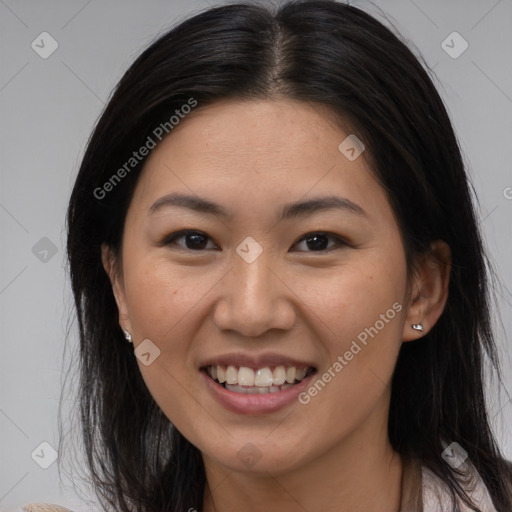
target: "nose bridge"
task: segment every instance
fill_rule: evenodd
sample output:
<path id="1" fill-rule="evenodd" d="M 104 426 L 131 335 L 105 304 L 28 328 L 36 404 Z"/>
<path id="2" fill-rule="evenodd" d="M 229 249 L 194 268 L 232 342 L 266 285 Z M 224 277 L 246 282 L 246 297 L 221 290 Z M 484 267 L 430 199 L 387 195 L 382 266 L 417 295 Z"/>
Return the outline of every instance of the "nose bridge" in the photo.
<path id="1" fill-rule="evenodd" d="M 294 315 L 293 306 L 287 298 L 287 288 L 276 275 L 275 269 L 276 265 L 271 251 L 263 251 L 253 260 L 235 252 L 231 270 L 225 278 L 224 286 L 222 288 L 222 296 L 216 310 L 215 320 L 219 328 L 236 330 L 246 336 L 257 336 L 272 328 L 285 329 L 290 328 L 294 321 Z"/>
<path id="2" fill-rule="evenodd" d="M 241 258 L 237 262 L 235 257 L 235 264 L 233 269 L 235 274 L 234 279 L 235 283 L 238 282 L 240 287 L 242 296 L 246 305 L 259 309 L 269 309 L 269 305 L 274 299 L 272 292 L 274 275 L 271 271 L 269 257 L 262 254 L 256 260 L 249 263 Z"/>

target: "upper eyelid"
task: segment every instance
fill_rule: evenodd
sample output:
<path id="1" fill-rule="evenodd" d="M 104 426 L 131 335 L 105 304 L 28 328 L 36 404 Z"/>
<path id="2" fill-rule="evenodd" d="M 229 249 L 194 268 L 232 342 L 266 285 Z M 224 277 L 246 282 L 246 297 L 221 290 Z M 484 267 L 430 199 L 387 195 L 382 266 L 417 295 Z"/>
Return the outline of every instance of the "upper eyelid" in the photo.
<path id="1" fill-rule="evenodd" d="M 342 241 L 345 241 L 344 237 L 335 233 L 327 231 L 317 230 L 319 231 L 310 231 L 302 235 L 300 235 L 302 236 L 296 240 L 299 241 L 306 237 L 310 235 L 318 234 L 327 236 L 332 238 L 336 238 Z"/>
<path id="2" fill-rule="evenodd" d="M 317 230 L 319 231 L 310 231 L 302 235 L 295 241 L 293 245 L 303 241 L 307 237 L 311 235 L 316 235 L 316 234 L 325 236 L 331 239 L 333 239 L 339 244 L 348 244 L 348 241 L 343 237 L 334 233 L 327 231 Z M 320 251 L 306 251 L 309 252 L 322 252 Z"/>
<path id="3" fill-rule="evenodd" d="M 199 230 L 191 229 L 187 229 L 185 230 L 180 230 L 169 234 L 164 237 L 162 244 L 166 244 L 170 242 L 183 237 L 187 235 L 188 234 L 199 234 L 206 237 L 211 240 L 214 241 L 214 240 L 211 236 L 204 232 Z"/>

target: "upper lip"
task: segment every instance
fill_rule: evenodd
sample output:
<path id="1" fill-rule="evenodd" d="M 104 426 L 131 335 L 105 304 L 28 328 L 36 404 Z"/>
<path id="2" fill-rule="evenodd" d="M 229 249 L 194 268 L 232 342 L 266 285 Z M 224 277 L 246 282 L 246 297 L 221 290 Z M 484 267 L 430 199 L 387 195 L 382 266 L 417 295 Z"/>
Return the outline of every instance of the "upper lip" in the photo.
<path id="1" fill-rule="evenodd" d="M 311 367 L 316 368 L 313 363 L 280 354 L 273 353 L 269 353 L 257 355 L 251 355 L 240 353 L 230 353 L 213 357 L 206 359 L 200 364 L 200 368 L 204 368 L 217 365 L 256 368 L 261 368 L 281 365 L 286 367 L 307 368 Z"/>

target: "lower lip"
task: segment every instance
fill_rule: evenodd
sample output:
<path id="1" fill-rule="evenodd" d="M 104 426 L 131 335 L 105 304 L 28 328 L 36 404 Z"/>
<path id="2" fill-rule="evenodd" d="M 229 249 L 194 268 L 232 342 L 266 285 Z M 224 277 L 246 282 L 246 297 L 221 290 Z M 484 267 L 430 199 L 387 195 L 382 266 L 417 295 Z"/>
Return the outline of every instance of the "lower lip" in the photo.
<path id="1" fill-rule="evenodd" d="M 298 395 L 306 389 L 315 373 L 313 373 L 294 386 L 278 392 L 254 395 L 250 394 L 237 393 L 226 389 L 208 376 L 205 371 L 200 371 L 202 377 L 215 400 L 230 411 L 240 414 L 262 414 L 276 411 L 284 407 L 297 400 L 298 402 Z"/>

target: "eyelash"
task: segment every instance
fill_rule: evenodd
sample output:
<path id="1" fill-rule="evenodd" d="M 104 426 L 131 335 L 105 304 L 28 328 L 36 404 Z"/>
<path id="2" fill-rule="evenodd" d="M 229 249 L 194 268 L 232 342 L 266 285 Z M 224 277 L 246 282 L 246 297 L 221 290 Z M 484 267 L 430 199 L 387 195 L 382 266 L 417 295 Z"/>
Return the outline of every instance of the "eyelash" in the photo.
<path id="1" fill-rule="evenodd" d="M 339 249 L 345 246 L 351 245 L 346 240 L 339 236 L 329 232 L 319 231 L 314 231 L 304 234 L 294 245 L 305 240 L 314 235 L 320 235 L 331 239 L 335 239 L 337 243 L 334 247 L 317 251 L 298 251 L 301 252 L 308 252 L 322 254 L 328 253 L 334 249 Z M 211 240 L 211 238 L 205 233 L 195 230 L 182 230 L 168 235 L 162 242 L 163 246 L 178 245 L 174 242 L 179 239 L 184 237 L 189 234 L 194 234 L 203 236 Z M 191 249 L 179 246 L 182 250 L 194 252 L 203 252 L 208 249 Z"/>

